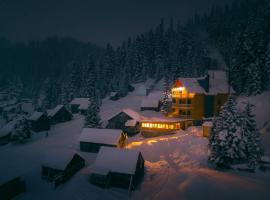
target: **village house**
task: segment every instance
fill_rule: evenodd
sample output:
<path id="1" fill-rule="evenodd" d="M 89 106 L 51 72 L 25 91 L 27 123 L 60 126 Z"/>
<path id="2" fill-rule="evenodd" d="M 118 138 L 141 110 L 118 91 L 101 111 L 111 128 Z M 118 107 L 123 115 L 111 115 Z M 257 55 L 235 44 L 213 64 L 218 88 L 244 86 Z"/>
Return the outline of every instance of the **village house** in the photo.
<path id="1" fill-rule="evenodd" d="M 47 160 L 45 162 L 42 166 L 41 174 L 42 178 L 51 182 L 54 182 L 54 186 L 56 189 L 56 187 L 70 179 L 73 175 L 85 166 L 85 160 L 78 153 L 68 152 L 63 153 L 65 154 L 60 154 L 61 156 L 54 157 L 54 156 Z"/>
<path id="2" fill-rule="evenodd" d="M 140 118 L 141 118 L 140 114 L 135 111 L 131 109 L 124 109 L 121 111 L 116 113 L 107 120 L 108 122 L 107 126 L 105 127 L 112 129 L 120 129 L 124 130 L 125 129 L 125 125 L 128 120 L 135 120 L 136 122 L 140 122 Z"/>
<path id="3" fill-rule="evenodd" d="M 41 112 L 34 112 L 28 119 L 28 120 L 30 124 L 31 130 L 35 131 L 33 132 L 48 131 L 50 129 L 50 125 L 48 116 L 45 113 Z"/>
<path id="4" fill-rule="evenodd" d="M 68 104 L 70 105 L 70 109 L 72 113 L 77 113 L 86 114 L 86 112 L 90 104 L 90 102 L 89 98 L 75 98 Z"/>
<path id="5" fill-rule="evenodd" d="M 226 72 L 222 71 L 218 71 L 210 70 L 206 76 L 201 78 L 180 78 L 176 81 L 171 90 L 172 106 L 169 116 L 179 118 L 183 120 L 192 121 L 194 125 L 201 125 L 204 118 L 210 118 L 218 114 L 220 110 L 222 105 L 227 101 L 229 94 L 229 90 L 233 91 L 229 87 Z"/>
<path id="6" fill-rule="evenodd" d="M 55 123 L 65 122 L 71 120 L 73 116 L 72 115 L 68 109 L 67 111 L 67 108 L 65 106 L 61 105 L 57 105 L 55 108 L 48 110 L 47 111 L 48 116 L 51 124 L 57 124 Z"/>
<path id="7" fill-rule="evenodd" d="M 92 171 L 90 178 L 91 183 L 103 187 L 108 187 L 112 186 L 124 188 L 131 190 L 136 188 L 136 187 L 140 182 L 144 174 L 144 160 L 142 155 L 139 151 L 135 150 L 127 149 L 123 149 L 107 147 L 101 147 L 96 159 L 95 163 L 93 164 Z"/>
<path id="8" fill-rule="evenodd" d="M 155 92 L 151 92 L 148 96 L 144 97 L 141 103 L 140 110 L 142 111 L 149 110 L 156 111 L 156 112 L 160 111 L 160 108 L 161 104 L 160 100 L 162 97 L 162 91 L 153 91 Z"/>
<path id="9" fill-rule="evenodd" d="M 116 129 L 104 129 L 88 128 L 84 128 L 81 133 L 81 134 L 79 138 L 80 146 L 80 150 L 86 152 L 97 153 L 102 146 L 117 147 L 121 148 L 125 146 L 127 141 L 126 142 L 127 139 L 125 135 L 123 134 L 122 130 Z"/>

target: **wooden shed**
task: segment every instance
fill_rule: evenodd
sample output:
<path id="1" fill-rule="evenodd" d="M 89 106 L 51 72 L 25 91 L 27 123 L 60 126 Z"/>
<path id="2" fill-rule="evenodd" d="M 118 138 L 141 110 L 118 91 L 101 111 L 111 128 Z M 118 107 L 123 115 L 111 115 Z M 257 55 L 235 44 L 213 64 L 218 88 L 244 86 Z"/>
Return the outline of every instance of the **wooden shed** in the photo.
<path id="1" fill-rule="evenodd" d="M 22 177 L 18 177 L 5 181 L 0 179 L 0 199 L 3 200 L 9 200 L 22 193 L 26 191 L 26 186 L 25 182 L 20 178 Z"/>
<path id="2" fill-rule="evenodd" d="M 50 125 L 48 116 L 44 113 L 40 112 L 34 112 L 29 118 L 28 120 L 30 124 L 31 128 L 34 132 L 47 131 L 50 129 Z"/>
<path id="3" fill-rule="evenodd" d="M 108 121 L 107 128 L 114 129 L 120 129 L 124 130 L 125 126 L 125 123 L 129 120 L 134 120 L 138 122 L 140 121 L 140 114 L 135 111 L 131 109 L 124 109 L 121 111 L 116 113 L 107 120 Z"/>
<path id="4" fill-rule="evenodd" d="M 86 112 L 90 104 L 90 102 L 89 98 L 75 98 L 68 104 L 70 105 L 70 109 L 72 113 L 77 113 L 86 114 Z"/>
<path id="5" fill-rule="evenodd" d="M 151 92 L 148 96 L 144 97 L 141 103 L 141 108 L 140 106 L 141 111 L 148 110 L 150 110 L 158 112 L 160 109 L 161 103 L 160 99 L 161 101 L 162 95 L 162 91 L 154 91 L 156 92 Z"/>
<path id="6" fill-rule="evenodd" d="M 55 108 L 48 110 L 47 111 L 49 119 L 51 124 L 57 124 L 55 123 L 65 122 L 71 120 L 73 116 L 72 117 L 72 113 L 64 106 L 62 105 L 57 105 Z"/>
<path id="7" fill-rule="evenodd" d="M 142 155 L 139 151 L 135 150 L 127 149 L 123 149 L 107 147 L 101 147 L 96 159 L 95 163 L 93 165 L 92 169 L 92 173 L 90 177 L 90 183 L 103 187 L 118 187 L 125 188 L 131 190 L 136 188 L 136 187 L 141 181 L 144 174 L 144 160 Z"/>
<path id="8" fill-rule="evenodd" d="M 49 181 L 54 183 L 55 188 L 61 184 L 65 183 L 67 181 L 77 172 L 82 168 L 85 166 L 85 161 L 78 153 L 66 152 L 64 154 L 60 154 L 60 156 L 55 156 L 45 161 L 45 162 L 42 166 L 42 178 Z"/>
<path id="9" fill-rule="evenodd" d="M 80 150 L 86 152 L 97 153 L 99 150 L 101 146 L 116 147 L 124 147 L 126 142 L 127 138 L 123 137 L 122 130 L 116 129 L 104 129 L 88 128 L 84 128 L 79 138 L 80 146 Z"/>

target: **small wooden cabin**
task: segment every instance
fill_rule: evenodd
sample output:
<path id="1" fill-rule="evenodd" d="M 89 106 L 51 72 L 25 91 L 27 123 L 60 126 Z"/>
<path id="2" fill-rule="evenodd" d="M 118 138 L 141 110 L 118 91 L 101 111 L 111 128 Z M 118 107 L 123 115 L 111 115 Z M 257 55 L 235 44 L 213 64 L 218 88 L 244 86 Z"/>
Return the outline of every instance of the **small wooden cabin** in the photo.
<path id="1" fill-rule="evenodd" d="M 55 188 L 61 184 L 65 183 L 67 181 L 77 172 L 85 166 L 85 161 L 79 154 L 75 153 L 66 153 L 54 158 L 52 158 L 42 165 L 42 178 L 49 181 L 54 183 Z"/>
<path id="2" fill-rule="evenodd" d="M 136 187 L 141 181 L 144 174 L 144 160 L 142 155 L 139 151 L 135 150 L 127 149 L 123 149 L 107 147 L 101 147 L 96 159 L 95 163 L 93 164 L 92 173 L 90 177 L 90 183 L 103 187 L 119 187 L 131 190 L 136 188 Z"/>
<path id="3" fill-rule="evenodd" d="M 125 127 L 125 123 L 129 120 L 134 120 L 138 122 L 140 121 L 140 114 L 135 111 L 131 109 L 123 109 L 123 110 L 115 114 L 108 119 L 108 123 L 106 128 L 115 129 L 122 129 L 122 131 Z"/>
<path id="4" fill-rule="evenodd" d="M 160 109 L 161 103 L 160 101 L 162 97 L 162 91 L 154 91 L 156 92 L 151 92 L 148 96 L 144 97 L 141 103 L 140 111 L 141 109 L 141 111 L 150 110 L 158 112 Z"/>
<path id="5" fill-rule="evenodd" d="M 102 146 L 115 147 L 124 147 L 126 142 L 126 138 L 123 137 L 122 130 L 116 129 L 104 129 L 88 128 L 84 128 L 79 138 L 80 146 L 80 150 L 86 152 L 97 153 Z"/>
<path id="6" fill-rule="evenodd" d="M 50 125 L 48 116 L 44 113 L 40 112 L 35 112 L 29 117 L 28 121 L 30 122 L 31 130 L 35 131 L 33 132 L 48 131 L 50 129 Z"/>
<path id="7" fill-rule="evenodd" d="M 72 118 L 73 117 L 71 112 L 64 106 L 62 105 L 57 105 L 55 108 L 47 111 L 49 119 L 51 124 L 54 124 L 62 122 L 70 121 Z"/>
<path id="8" fill-rule="evenodd" d="M 90 104 L 90 102 L 89 98 L 75 98 L 70 102 L 69 106 L 70 104 L 70 109 L 72 113 L 77 113 L 86 114 L 86 112 Z"/>
<path id="9" fill-rule="evenodd" d="M 22 193 L 26 191 L 26 186 L 25 182 L 20 178 L 22 177 L 16 177 L 16 178 L 6 181 L 4 181 L 0 179 L 0 199 L 3 200 L 9 200 Z"/>

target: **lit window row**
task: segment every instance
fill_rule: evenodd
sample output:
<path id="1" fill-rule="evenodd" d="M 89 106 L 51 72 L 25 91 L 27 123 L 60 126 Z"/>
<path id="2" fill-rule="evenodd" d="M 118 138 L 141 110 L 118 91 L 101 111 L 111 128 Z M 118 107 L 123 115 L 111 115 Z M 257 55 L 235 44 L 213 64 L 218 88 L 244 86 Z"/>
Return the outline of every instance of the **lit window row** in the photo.
<path id="1" fill-rule="evenodd" d="M 171 124 L 157 123 L 142 123 L 142 128 L 146 128 L 161 129 L 180 129 L 180 123 Z"/>

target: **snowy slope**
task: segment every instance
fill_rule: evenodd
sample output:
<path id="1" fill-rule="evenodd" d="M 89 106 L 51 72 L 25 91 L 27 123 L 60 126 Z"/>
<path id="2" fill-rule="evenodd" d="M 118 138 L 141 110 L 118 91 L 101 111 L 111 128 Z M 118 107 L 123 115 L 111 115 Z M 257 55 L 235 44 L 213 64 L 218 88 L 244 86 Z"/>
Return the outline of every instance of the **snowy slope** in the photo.
<path id="1" fill-rule="evenodd" d="M 256 106 L 253 109 L 253 113 L 255 114 L 255 118 L 257 123 L 257 128 L 260 130 L 262 139 L 262 143 L 265 153 L 270 154 L 270 92 L 264 92 L 263 94 L 255 96 L 249 97 L 240 97 L 238 100 L 239 106 L 242 110 L 245 106 L 246 102 L 249 102 Z"/>

